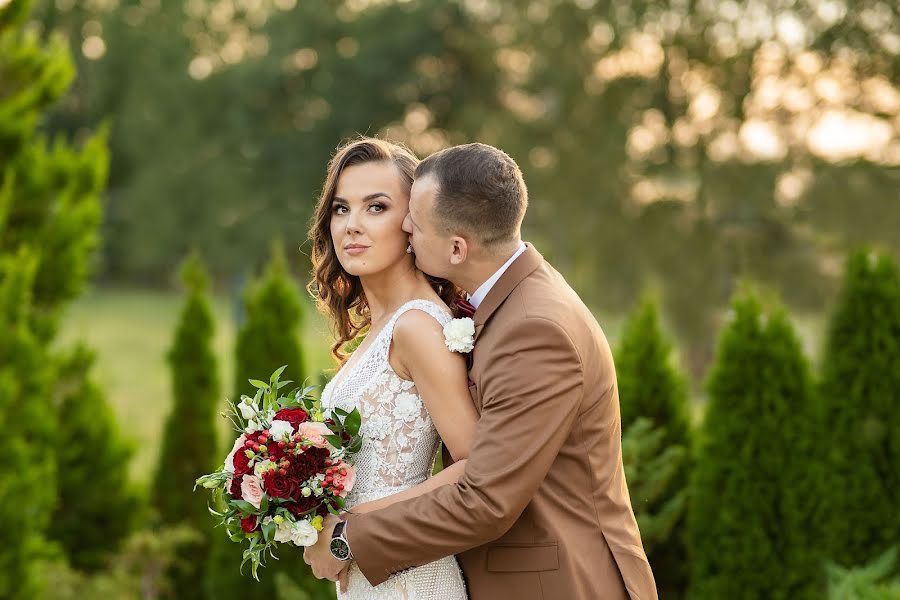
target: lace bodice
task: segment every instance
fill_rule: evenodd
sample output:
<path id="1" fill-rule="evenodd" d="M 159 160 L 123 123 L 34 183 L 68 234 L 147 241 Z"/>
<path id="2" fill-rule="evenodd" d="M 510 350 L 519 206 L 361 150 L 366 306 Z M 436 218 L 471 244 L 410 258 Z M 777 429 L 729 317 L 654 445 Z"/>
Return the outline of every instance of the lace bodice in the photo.
<path id="1" fill-rule="evenodd" d="M 394 327 L 400 316 L 410 310 L 420 310 L 432 316 L 443 326 L 453 318 L 445 309 L 432 302 L 420 299 L 408 302 L 399 308 L 366 348 L 357 350 L 322 392 L 322 407 L 327 412 L 337 407 L 346 410 L 359 409 L 362 420 L 361 431 L 364 443 L 355 458 L 357 480 L 347 499 L 348 507 L 387 496 L 418 484 L 430 475 L 439 440 L 434 424 L 413 382 L 401 379 L 393 370 L 388 361 Z M 451 556 L 395 575 L 376 587 L 370 585 L 355 563 L 351 564 L 348 575 L 349 590 L 345 593 L 338 591 L 338 600 L 466 600 L 465 584 L 455 557 Z"/>
<path id="2" fill-rule="evenodd" d="M 358 408 L 362 418 L 361 434 L 363 438 L 363 445 L 355 460 L 357 473 L 356 483 L 347 500 L 349 506 L 385 496 L 424 481 L 430 473 L 439 440 L 437 432 L 414 383 L 400 378 L 391 367 L 388 358 L 395 325 L 400 316 L 410 310 L 420 310 L 432 316 L 443 326 L 453 318 L 445 309 L 427 300 L 413 300 L 400 307 L 362 353 L 351 358 L 323 390 L 322 405 L 326 412 L 336 407 L 348 410 Z"/>

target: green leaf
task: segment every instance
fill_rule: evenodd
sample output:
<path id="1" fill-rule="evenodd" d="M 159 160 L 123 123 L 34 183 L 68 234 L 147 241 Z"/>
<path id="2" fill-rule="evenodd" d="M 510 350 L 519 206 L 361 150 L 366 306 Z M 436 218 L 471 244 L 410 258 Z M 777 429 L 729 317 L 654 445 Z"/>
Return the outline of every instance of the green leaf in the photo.
<path id="1" fill-rule="evenodd" d="M 268 390 L 270 386 L 266 383 L 256 379 L 248 379 L 249 383 L 260 390 Z"/>
<path id="2" fill-rule="evenodd" d="M 358 435 L 361 425 L 361 416 L 358 409 L 354 409 L 347 417 L 345 420 L 344 425 L 348 433 L 352 436 Z"/>
<path id="3" fill-rule="evenodd" d="M 239 509 L 242 513 L 249 514 L 256 514 L 257 510 L 253 505 L 248 502 L 244 500 L 233 500 L 229 502 Z"/>
<path id="4" fill-rule="evenodd" d="M 270 382 L 274 383 L 277 380 L 287 367 L 289 365 L 284 365 L 279 368 L 272 374 L 270 378 Z"/>
<path id="5" fill-rule="evenodd" d="M 281 381 L 277 383 L 276 389 L 280 389 L 294 382 L 291 380 L 284 380 L 286 381 Z"/>
<path id="6" fill-rule="evenodd" d="M 340 448 L 342 444 L 342 440 L 340 436 L 334 435 L 329 435 L 327 436 L 323 436 L 332 446 L 336 448 Z"/>
<path id="7" fill-rule="evenodd" d="M 268 522 L 263 524 L 262 528 L 264 540 L 267 542 L 271 542 L 273 540 L 275 532 L 277 528 L 277 524 L 273 521 Z"/>

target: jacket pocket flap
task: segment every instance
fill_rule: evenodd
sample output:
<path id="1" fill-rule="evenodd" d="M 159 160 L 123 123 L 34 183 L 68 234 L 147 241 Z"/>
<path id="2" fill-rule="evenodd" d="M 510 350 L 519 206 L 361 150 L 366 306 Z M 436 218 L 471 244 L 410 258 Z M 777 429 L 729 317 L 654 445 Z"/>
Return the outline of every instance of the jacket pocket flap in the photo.
<path id="1" fill-rule="evenodd" d="M 487 570 L 491 572 L 530 572 L 555 570 L 559 568 L 557 543 L 531 544 L 492 546 L 488 548 L 487 559 Z"/>

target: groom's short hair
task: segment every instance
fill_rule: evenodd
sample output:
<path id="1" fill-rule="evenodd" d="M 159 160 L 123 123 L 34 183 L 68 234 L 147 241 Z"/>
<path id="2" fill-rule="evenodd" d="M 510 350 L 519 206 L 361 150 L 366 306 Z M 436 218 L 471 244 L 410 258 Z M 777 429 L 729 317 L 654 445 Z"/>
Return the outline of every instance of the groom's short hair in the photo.
<path id="1" fill-rule="evenodd" d="M 473 234 L 483 246 L 489 246 L 517 239 L 527 206 L 527 190 L 521 171 L 515 161 L 504 152 L 491 146 L 479 143 L 473 143 L 448 148 L 431 155 L 419 163 L 415 173 L 416 179 L 428 175 L 435 177 L 438 186 L 434 207 L 434 214 L 439 225 L 447 233 Z"/>

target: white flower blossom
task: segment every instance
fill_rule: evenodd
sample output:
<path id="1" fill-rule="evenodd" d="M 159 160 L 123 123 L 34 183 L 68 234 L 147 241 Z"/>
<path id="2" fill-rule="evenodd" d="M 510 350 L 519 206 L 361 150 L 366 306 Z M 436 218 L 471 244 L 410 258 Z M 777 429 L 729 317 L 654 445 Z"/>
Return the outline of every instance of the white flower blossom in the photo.
<path id="1" fill-rule="evenodd" d="M 475 331 L 474 322 L 471 318 L 467 318 L 453 319 L 444 326 L 443 331 L 445 338 L 445 342 L 449 350 L 454 352 L 467 353 L 471 351 L 474 347 L 474 337 Z"/>
<path id="2" fill-rule="evenodd" d="M 245 431 L 247 434 L 251 434 L 259 430 L 260 430 L 260 426 L 255 419 L 250 419 L 245 427 Z"/>
<path id="3" fill-rule="evenodd" d="M 270 437 L 274 442 L 283 441 L 287 442 L 293 433 L 294 429 L 293 425 L 290 422 L 281 420 L 274 420 L 269 428 L 269 432 Z"/>
<path id="4" fill-rule="evenodd" d="M 312 546 L 318 541 L 318 532 L 306 519 L 301 519 L 293 524 L 291 531 L 291 541 L 297 546 L 307 547 Z"/>
<path id="5" fill-rule="evenodd" d="M 403 393 L 397 397 L 396 404 L 396 414 L 407 423 L 416 419 L 419 415 L 420 409 L 418 396 L 410 393 Z"/>
<path id="6" fill-rule="evenodd" d="M 277 527 L 274 537 L 274 540 L 279 543 L 283 543 L 292 541 L 293 526 L 294 524 L 290 519 L 284 519 Z"/>
<path id="7" fill-rule="evenodd" d="M 252 398 L 243 395 L 241 402 L 237 406 L 243 418 L 247 420 L 255 419 L 258 409 Z"/>

